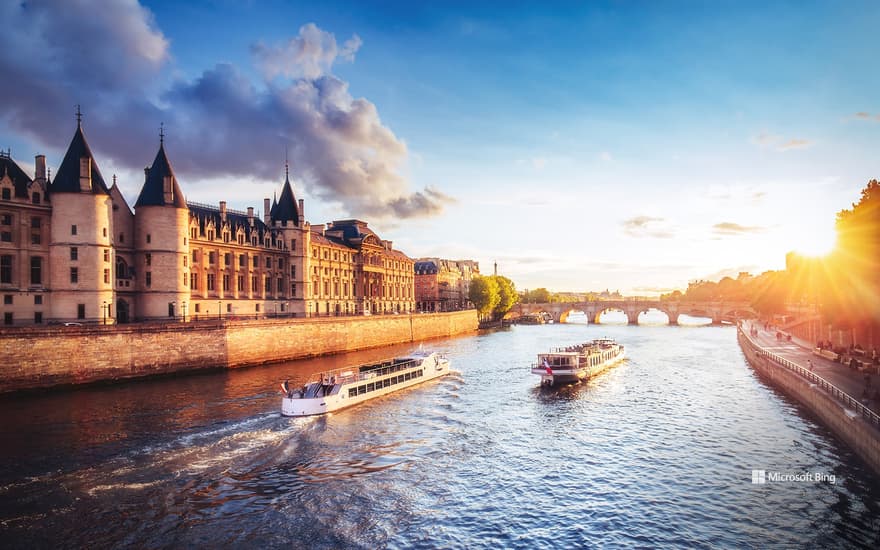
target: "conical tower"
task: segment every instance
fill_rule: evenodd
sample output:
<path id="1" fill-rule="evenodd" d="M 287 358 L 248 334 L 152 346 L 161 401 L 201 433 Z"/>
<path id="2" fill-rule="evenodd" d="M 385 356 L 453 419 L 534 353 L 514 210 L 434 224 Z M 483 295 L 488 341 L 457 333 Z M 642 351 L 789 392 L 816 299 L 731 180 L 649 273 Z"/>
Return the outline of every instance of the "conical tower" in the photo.
<path id="1" fill-rule="evenodd" d="M 188 225 L 189 219 L 188 207 L 164 148 L 164 134 L 160 132 L 160 146 L 152 165 L 145 169 L 145 181 L 135 205 L 135 259 L 137 275 L 137 287 L 139 292 L 138 317 L 150 319 L 182 320 L 190 298 L 188 257 L 189 253 Z"/>
<path id="2" fill-rule="evenodd" d="M 52 294 L 50 318 L 55 320 L 96 322 L 112 322 L 113 285 L 112 204 L 108 189 L 99 170 L 83 132 L 80 113 L 77 111 L 77 128 L 60 166 L 49 188 L 53 204 L 48 269 Z"/>

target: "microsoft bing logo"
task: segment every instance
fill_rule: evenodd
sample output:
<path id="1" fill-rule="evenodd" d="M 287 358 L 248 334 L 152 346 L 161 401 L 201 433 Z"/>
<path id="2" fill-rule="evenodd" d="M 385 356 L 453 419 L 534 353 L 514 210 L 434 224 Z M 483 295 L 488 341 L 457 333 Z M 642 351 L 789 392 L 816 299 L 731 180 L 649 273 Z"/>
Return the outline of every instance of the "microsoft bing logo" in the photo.
<path id="1" fill-rule="evenodd" d="M 752 470 L 752 484 L 766 484 L 766 470 Z"/>

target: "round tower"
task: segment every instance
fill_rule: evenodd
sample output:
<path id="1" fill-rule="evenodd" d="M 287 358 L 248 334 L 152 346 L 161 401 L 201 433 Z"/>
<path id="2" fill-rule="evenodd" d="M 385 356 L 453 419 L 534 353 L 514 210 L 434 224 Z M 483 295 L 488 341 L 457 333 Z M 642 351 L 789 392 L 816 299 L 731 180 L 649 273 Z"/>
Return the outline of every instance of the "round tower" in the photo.
<path id="1" fill-rule="evenodd" d="M 35 283 L 35 277 L 42 279 L 41 284 L 51 289 L 50 319 L 77 322 L 113 322 L 113 271 L 114 261 L 112 245 L 112 204 L 110 195 L 84 136 L 78 114 L 77 129 L 53 181 L 48 188 L 52 198 L 51 231 L 48 263 L 39 258 L 31 259 L 31 284 Z"/>
<path id="2" fill-rule="evenodd" d="M 145 170 L 145 181 L 135 206 L 135 265 L 139 297 L 136 315 L 143 319 L 184 320 L 184 315 L 189 313 L 190 292 L 189 277 L 189 210 L 164 149 L 164 139 L 161 139 L 159 150 L 152 165 Z"/>

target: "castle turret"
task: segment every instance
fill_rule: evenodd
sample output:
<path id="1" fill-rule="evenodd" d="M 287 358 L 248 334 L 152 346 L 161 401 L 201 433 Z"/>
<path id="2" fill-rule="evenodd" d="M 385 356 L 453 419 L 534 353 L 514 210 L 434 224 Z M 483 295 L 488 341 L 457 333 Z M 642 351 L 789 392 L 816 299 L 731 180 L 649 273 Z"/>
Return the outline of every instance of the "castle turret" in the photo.
<path id="1" fill-rule="evenodd" d="M 112 322 L 114 295 L 113 288 L 112 203 L 109 193 L 83 133 L 79 112 L 77 129 L 53 181 L 49 185 L 49 192 L 53 197 L 53 202 L 49 256 L 50 287 L 52 291 L 50 319 Z"/>
<path id="2" fill-rule="evenodd" d="M 145 182 L 135 205 L 135 267 L 137 275 L 137 286 L 140 293 L 137 316 L 141 318 L 181 320 L 190 298 L 189 278 L 189 211 L 164 148 L 164 135 L 160 135 L 160 147 L 152 164 L 145 172 Z"/>

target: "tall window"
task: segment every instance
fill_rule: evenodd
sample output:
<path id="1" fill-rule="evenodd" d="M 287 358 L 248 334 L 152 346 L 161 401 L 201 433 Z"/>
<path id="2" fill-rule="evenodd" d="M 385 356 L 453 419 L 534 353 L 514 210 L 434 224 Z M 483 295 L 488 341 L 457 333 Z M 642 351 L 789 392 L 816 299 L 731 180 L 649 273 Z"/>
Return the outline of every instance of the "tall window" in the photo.
<path id="1" fill-rule="evenodd" d="M 212 251 L 210 252 L 209 253 L 209 264 L 214 264 L 216 260 L 216 253 Z"/>
<path id="2" fill-rule="evenodd" d="M 77 307 L 77 318 L 80 319 L 85 319 L 85 304 L 78 304 Z"/>
<path id="3" fill-rule="evenodd" d="M 145 273 L 145 283 L 146 287 L 151 287 L 151 279 L 152 279 L 150 270 Z"/>
<path id="4" fill-rule="evenodd" d="M 78 248 L 76 247 L 71 247 L 70 250 L 70 261 L 74 261 L 78 260 Z"/>
<path id="5" fill-rule="evenodd" d="M 78 283 L 78 268 L 76 267 L 71 267 L 70 270 L 70 282 L 73 284 Z"/>
<path id="6" fill-rule="evenodd" d="M 237 278 L 237 288 L 239 292 L 243 292 L 245 289 L 244 284 L 245 286 L 244 276 L 240 275 Z"/>
<path id="7" fill-rule="evenodd" d="M 104 282 L 105 284 L 109 284 L 110 282 L 110 270 L 108 269 L 104 269 L 103 273 L 104 277 Z"/>
<path id="8" fill-rule="evenodd" d="M 145 262 L 146 266 L 151 266 L 151 260 L 152 256 L 151 253 L 146 253 L 145 256 Z"/>
<path id="9" fill-rule="evenodd" d="M 212 292 L 215 288 L 215 275 L 210 273 L 207 276 L 207 290 Z"/>
<path id="10" fill-rule="evenodd" d="M 198 289 L 198 277 L 197 273 L 193 272 L 191 273 L 190 274 L 190 287 L 193 291 Z"/>
<path id="11" fill-rule="evenodd" d="M 232 261 L 232 257 L 231 253 L 225 253 L 224 256 L 224 265 L 226 266 L 230 266 Z"/>
<path id="12" fill-rule="evenodd" d="M 12 284 L 12 255 L 2 255 L 0 258 L 0 284 Z"/>
<path id="13" fill-rule="evenodd" d="M 71 235 L 77 235 L 77 225 L 71 225 Z"/>
<path id="14" fill-rule="evenodd" d="M 31 285 L 42 285 L 42 257 L 31 257 Z"/>
<path id="15" fill-rule="evenodd" d="M 105 264 L 110 262 L 110 251 L 109 249 L 105 249 L 103 252 L 103 256 Z"/>
<path id="16" fill-rule="evenodd" d="M 224 273 L 222 283 L 224 292 L 229 291 L 230 289 L 230 277 L 229 275 Z"/>
<path id="17" fill-rule="evenodd" d="M 41 218 L 37 217 L 32 217 L 31 220 L 31 228 L 34 229 L 40 229 L 41 227 Z"/>

